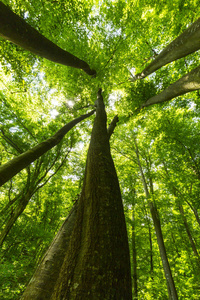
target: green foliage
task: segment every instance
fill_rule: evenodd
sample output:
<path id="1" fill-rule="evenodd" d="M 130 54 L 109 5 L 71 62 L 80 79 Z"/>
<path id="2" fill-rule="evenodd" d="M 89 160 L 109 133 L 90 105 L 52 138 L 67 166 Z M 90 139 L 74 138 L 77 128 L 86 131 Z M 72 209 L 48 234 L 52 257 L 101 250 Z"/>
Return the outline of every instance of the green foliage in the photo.
<path id="1" fill-rule="evenodd" d="M 125 206 L 130 221 L 130 207 L 134 205 L 135 229 L 136 247 L 137 251 L 139 299 L 168 299 L 160 260 L 158 248 L 153 226 L 144 192 L 135 152 L 134 140 L 136 137 L 144 173 L 149 189 L 151 180 L 153 181 L 154 191 L 153 197 L 159 211 L 166 248 L 176 286 L 180 299 L 198 298 L 199 272 L 199 262 L 194 253 L 185 225 L 184 220 L 179 209 L 180 203 L 183 207 L 190 232 L 199 252 L 199 224 L 197 216 L 199 212 L 199 171 L 200 167 L 199 150 L 199 113 L 195 106 L 188 100 L 183 108 L 177 107 L 177 103 L 166 105 L 161 109 L 157 106 L 143 112 L 129 120 L 129 124 L 122 124 L 116 130 L 112 145 L 115 164 L 117 168 Z M 153 274 L 150 270 L 150 237 L 152 242 L 153 256 Z M 131 241 L 131 224 L 128 220 L 128 230 L 130 238 L 130 250 L 132 254 Z M 182 289 L 183 285 L 188 287 Z"/>
<path id="2" fill-rule="evenodd" d="M 146 180 L 149 188 L 152 180 L 154 189 L 153 198 L 158 208 L 168 257 L 180 299 L 199 299 L 199 265 L 187 233 L 183 217 L 180 212 L 180 204 L 182 205 L 188 225 L 198 253 L 200 243 L 198 218 L 200 211 L 199 199 L 200 187 L 199 121 L 200 119 L 199 92 L 194 92 L 177 98 L 169 103 L 150 107 L 138 112 L 140 105 L 167 87 L 199 64 L 199 53 L 194 53 L 162 68 L 144 80 L 132 83 L 129 79 L 144 68 L 161 50 L 187 28 L 199 15 L 199 2 L 194 0 L 156 1 L 132 0 L 124 1 L 106 0 L 102 1 L 24 0 L 4 0 L 3 2 L 45 36 L 64 49 L 84 60 L 97 72 L 96 78 L 91 78 L 82 71 L 59 65 L 38 57 L 1 38 L 0 43 L 0 55 L 1 59 L 0 72 L 0 163 L 3 164 L 22 152 L 34 146 L 52 135 L 67 122 L 93 108 L 98 88 L 102 87 L 108 114 L 108 124 L 117 113 L 120 120 L 111 139 L 111 148 L 118 174 L 124 203 L 132 262 L 132 215 L 134 211 L 136 249 L 137 255 L 138 299 L 168 299 L 164 275 L 153 225 L 143 187 L 135 152 L 134 139 L 136 139 Z M 94 117 L 91 117 L 68 134 L 60 145 L 18 174 L 1 188 L 0 195 L 1 227 L 4 228 L 16 209 L 21 206 L 22 194 L 29 192 L 31 187 L 33 191 L 22 214 L 18 218 L 5 240 L 1 252 L 1 270 L 0 283 L 2 287 L 0 298 L 13 300 L 18 299 L 55 234 L 68 213 L 81 189 L 85 165 L 86 155 Z M 153 261 L 153 270 L 151 270 L 151 256 Z"/>

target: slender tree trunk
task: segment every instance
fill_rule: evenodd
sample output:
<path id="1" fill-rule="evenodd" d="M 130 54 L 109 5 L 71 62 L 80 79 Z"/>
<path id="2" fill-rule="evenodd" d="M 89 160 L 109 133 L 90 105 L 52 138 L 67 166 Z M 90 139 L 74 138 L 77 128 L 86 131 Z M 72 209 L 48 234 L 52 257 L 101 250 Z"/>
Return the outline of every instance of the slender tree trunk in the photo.
<path id="1" fill-rule="evenodd" d="M 164 241 L 159 217 L 158 212 L 155 206 L 156 205 L 151 202 L 149 202 L 150 209 L 156 233 L 158 245 L 159 246 L 160 254 L 162 262 L 166 280 L 167 284 L 169 299 L 172 300 L 178 300 L 178 297 L 174 282 L 171 271 L 169 263 L 167 256 L 166 249 L 164 243 Z"/>
<path id="2" fill-rule="evenodd" d="M 199 226 L 200 224 L 200 220 L 198 212 L 196 208 L 195 209 L 193 202 L 192 204 L 187 200 L 185 199 L 186 202 L 194 214 L 195 217 L 197 222 L 198 222 Z M 182 193 L 176 188 L 175 187 L 176 192 L 177 190 L 178 192 L 181 196 L 182 197 L 184 197 Z"/>
<path id="3" fill-rule="evenodd" d="M 106 115 L 101 90 L 98 92 L 97 112 L 93 127 L 90 145 L 88 153 L 83 187 L 78 206 L 77 215 L 68 250 L 53 294 L 50 300 L 74 300 L 78 299 L 87 300 L 91 299 L 100 300 L 122 299 L 131 300 L 132 298 L 129 250 L 126 227 L 120 190 L 117 176 L 110 152 L 109 139 L 106 126 Z"/>
<path id="4" fill-rule="evenodd" d="M 200 88 L 200 66 L 199 66 L 187 74 L 174 83 L 172 84 L 159 94 L 152 97 L 145 102 L 141 107 L 141 108 L 149 106 L 153 104 L 161 103 L 167 101 L 168 101 L 176 97 L 187 93 L 192 91 L 199 90 Z"/>
<path id="5" fill-rule="evenodd" d="M 137 272 L 137 254 L 136 245 L 135 234 L 136 236 L 135 229 L 135 225 L 134 208 L 134 204 L 132 207 L 133 210 L 132 215 L 132 246 L 133 264 L 133 295 L 133 299 L 136 300 L 138 299 L 138 288 L 137 281 L 138 283 Z"/>
<path id="6" fill-rule="evenodd" d="M 200 268 L 200 259 L 199 254 L 197 250 L 195 242 L 193 238 L 188 224 L 187 219 L 184 212 L 183 206 L 180 203 L 179 206 L 179 210 L 182 217 L 185 228 L 191 245 L 194 255 L 196 258 L 198 267 Z"/>
<path id="7" fill-rule="evenodd" d="M 43 258 L 42 262 L 39 265 L 35 272 L 24 293 L 21 298 L 21 300 L 49 300 L 53 292 L 64 258 L 69 245 L 69 241 L 73 230 L 76 217 L 77 209 L 77 204 L 75 204 L 58 232 Z"/>
<path id="8" fill-rule="evenodd" d="M 200 49 L 200 18 L 197 20 L 180 35 L 165 48 L 164 49 L 141 73 L 137 74 L 133 80 L 141 79 L 146 77 L 160 68 L 165 65 L 180 58 L 187 56 L 187 55 L 196 51 Z"/>
<path id="9" fill-rule="evenodd" d="M 1 36 L 19 46 L 35 54 L 45 58 L 51 61 L 61 64 L 84 70 L 87 74 L 91 75 L 95 75 L 96 73 L 95 71 L 90 69 L 89 65 L 75 56 L 66 51 L 62 49 L 52 42 L 46 38 L 36 30 L 27 23 L 20 17 L 11 11 L 9 7 L 0 2 L 0 36 Z"/>
<path id="10" fill-rule="evenodd" d="M 145 213 L 146 219 L 148 224 L 149 238 L 150 255 L 150 272 L 152 281 L 154 279 L 153 276 L 154 267 L 153 258 L 153 246 L 152 239 L 151 226 L 148 213 L 147 214 L 146 207 L 144 202 L 143 200 L 143 205 Z"/>
<path id="11" fill-rule="evenodd" d="M 185 200 L 186 202 L 190 208 L 193 212 L 195 216 L 196 220 L 200 226 L 200 220 L 198 212 L 195 206 L 194 207 L 194 203 L 191 204 L 186 198 Z M 177 193 L 177 191 L 179 195 L 183 198 L 184 198 L 184 195 L 182 193 L 177 187 L 173 186 L 172 191 L 175 197 L 178 198 Z M 162 161 L 163 166 L 167 176 L 167 178 L 170 182 L 170 178 L 169 180 L 170 177 L 169 174 L 165 161 Z"/>
<path id="12" fill-rule="evenodd" d="M 200 225 L 200 218 L 197 210 L 193 205 L 192 209 L 194 213 L 196 219 L 199 225 Z"/>
<path id="13" fill-rule="evenodd" d="M 154 279 L 153 274 L 154 269 L 153 258 L 153 248 L 152 239 L 151 228 L 149 220 L 148 223 L 149 237 L 150 253 L 150 272 L 152 281 Z"/>
<path id="14" fill-rule="evenodd" d="M 41 143 L 29 150 L 21 154 L 5 164 L 1 166 L 0 167 L 0 187 L 23 169 L 40 157 L 59 143 L 62 139 L 68 132 L 71 129 L 77 124 L 81 121 L 87 118 L 93 114 L 94 114 L 95 110 L 94 110 L 89 113 L 81 116 L 75 119 L 64 126 L 55 134 L 52 137 Z"/>
<path id="15" fill-rule="evenodd" d="M 182 257 L 181 256 L 179 252 L 179 248 L 178 250 L 174 236 L 172 231 L 171 234 L 171 235 L 175 249 L 176 253 L 178 258 Z"/>
<path id="16" fill-rule="evenodd" d="M 153 221 L 157 239 L 158 244 L 161 258 L 165 275 L 168 291 L 169 299 L 172 300 L 178 300 L 178 297 L 176 289 L 172 275 L 167 255 L 163 237 L 160 221 L 159 214 L 156 207 L 155 202 L 150 199 L 150 195 L 145 177 L 142 166 L 140 162 L 140 158 L 136 140 L 135 141 L 135 150 L 140 171 L 146 197 L 148 200 L 148 202 Z"/>
<path id="17" fill-rule="evenodd" d="M 32 195 L 31 189 L 17 201 L 19 201 L 19 205 L 13 210 L 8 221 L 5 226 L 0 235 L 0 245 L 1 247 L 3 243 L 10 231 L 14 224 L 18 218 L 22 213 L 26 207 Z"/>

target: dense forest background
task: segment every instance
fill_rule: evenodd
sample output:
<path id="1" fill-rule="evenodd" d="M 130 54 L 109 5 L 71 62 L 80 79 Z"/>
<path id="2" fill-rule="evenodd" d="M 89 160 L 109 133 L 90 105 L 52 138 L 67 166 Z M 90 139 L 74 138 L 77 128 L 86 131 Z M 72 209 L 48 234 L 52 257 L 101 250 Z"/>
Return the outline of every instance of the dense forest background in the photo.
<path id="1" fill-rule="evenodd" d="M 199 279 L 200 265 L 200 215 L 200 92 L 196 91 L 177 97 L 171 101 L 147 107 L 138 112 L 140 105 L 199 65 L 199 51 L 182 58 L 163 67 L 144 79 L 133 82 L 134 75 L 142 71 L 146 65 L 157 56 L 160 51 L 180 34 L 199 17 L 199 1 L 185 0 L 149 1 L 145 0 L 111 1 L 82 0 L 72 1 L 53 0 L 21 1 L 8 0 L 3 2 L 51 41 L 88 63 L 97 73 L 96 77 L 92 77 L 80 70 L 56 64 L 28 52 L 0 37 L 0 108 L 0 163 L 3 164 L 51 136 L 65 124 L 77 117 L 93 109 L 98 89 L 102 88 L 109 123 L 117 113 L 120 120 L 110 140 L 112 154 L 119 179 L 127 224 L 133 279 L 137 279 L 137 299 L 168 299 L 166 283 L 153 223 L 149 208 L 149 202 L 155 203 L 158 211 L 167 254 L 179 299 L 200 299 L 200 283 Z M 78 197 L 82 187 L 86 158 L 94 117 L 93 115 L 71 130 L 59 144 L 26 168 L 1 187 L 0 194 L 1 225 L 2 231 L 0 238 L 2 245 L 1 253 L 0 298 L 13 300 L 19 298 L 50 243 Z"/>

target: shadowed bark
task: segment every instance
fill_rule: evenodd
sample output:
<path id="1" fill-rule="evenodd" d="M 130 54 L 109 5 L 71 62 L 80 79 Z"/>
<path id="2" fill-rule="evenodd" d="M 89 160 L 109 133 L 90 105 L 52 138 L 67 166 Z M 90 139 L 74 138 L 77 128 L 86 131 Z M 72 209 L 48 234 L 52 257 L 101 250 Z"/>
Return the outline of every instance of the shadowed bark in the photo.
<path id="1" fill-rule="evenodd" d="M 81 121 L 87 118 L 93 114 L 94 114 L 95 110 L 94 110 L 89 113 L 81 116 L 68 123 L 64 126 L 55 134 L 52 137 L 41 143 L 29 150 L 21 154 L 0 167 L 0 187 L 23 169 L 40 157 L 45 153 L 58 144 L 67 133 L 72 128 Z"/>
<path id="2" fill-rule="evenodd" d="M 89 65 L 85 62 L 68 52 L 62 49 L 52 42 L 46 38 L 36 30 L 27 23 L 20 17 L 11 11 L 9 7 L 0 2 L 0 36 L 29 51 L 35 54 L 45 58 L 51 61 L 61 64 L 84 70 L 87 74 L 91 75 L 95 75 L 96 71 L 90 69 Z"/>
<path id="3" fill-rule="evenodd" d="M 92 133 L 90 145 L 88 152 L 86 168 L 83 187 L 78 205 L 77 216 L 69 246 L 54 292 L 51 299 L 74 300 L 79 299 L 86 300 L 92 299 L 99 300 L 117 299 L 132 300 L 129 252 L 125 220 L 119 185 L 113 161 L 110 152 L 109 139 L 106 126 L 106 114 L 100 89 L 98 94 L 97 111 Z"/>
<path id="4" fill-rule="evenodd" d="M 44 256 L 42 261 L 36 270 L 34 274 L 23 295 L 22 294 L 21 300 L 48 300 L 50 299 L 63 262 L 66 252 L 68 248 L 69 242 L 74 225 L 76 216 L 77 208 L 77 204 L 75 204 L 71 210 L 68 216 L 61 227 Z"/>
<path id="5" fill-rule="evenodd" d="M 163 102 L 168 101 L 176 97 L 187 93 L 192 91 L 199 90 L 200 88 L 200 66 L 193 70 L 165 89 L 164 91 L 157 95 L 152 97 L 145 102 L 141 107 L 141 108 L 149 106 L 153 104 L 155 104 Z"/>
<path id="6" fill-rule="evenodd" d="M 135 80 L 144 78 L 146 77 L 160 68 L 165 65 L 171 62 L 186 56 L 200 49 L 200 18 L 197 20 L 180 35 L 167 46 L 142 72 L 136 75 L 135 76 L 131 81 L 135 81 Z"/>

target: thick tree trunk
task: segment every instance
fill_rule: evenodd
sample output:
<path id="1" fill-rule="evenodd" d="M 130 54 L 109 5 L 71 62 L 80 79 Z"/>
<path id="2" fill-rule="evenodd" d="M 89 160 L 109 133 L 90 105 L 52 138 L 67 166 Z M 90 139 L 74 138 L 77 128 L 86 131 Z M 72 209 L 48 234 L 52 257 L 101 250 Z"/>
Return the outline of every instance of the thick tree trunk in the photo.
<path id="1" fill-rule="evenodd" d="M 87 300 L 91 299 L 98 300 L 124 299 L 128 300 L 132 300 L 129 250 L 125 221 L 120 190 L 117 176 L 110 152 L 109 139 L 106 126 L 106 115 L 101 90 L 98 94 L 97 112 L 92 133 L 90 145 L 88 152 L 84 183 L 78 206 L 77 215 L 69 247 L 54 292 L 51 299 L 74 300 L 78 299 Z"/>
<path id="2" fill-rule="evenodd" d="M 141 107 L 141 108 L 149 106 L 153 104 L 155 104 L 163 102 L 168 101 L 176 97 L 187 93 L 192 91 L 199 90 L 200 88 L 200 66 L 193 70 L 165 89 L 164 91 L 157 95 L 152 97 L 145 102 Z"/>
<path id="3" fill-rule="evenodd" d="M 95 110 L 94 110 L 89 113 L 81 116 L 75 119 L 64 126 L 55 134 L 52 137 L 41 143 L 29 150 L 21 154 L 5 164 L 1 166 L 0 167 L 0 187 L 23 169 L 40 157 L 59 143 L 62 139 L 68 132 L 71 129 L 77 124 L 81 121 L 87 118 L 93 114 L 94 114 Z"/>
<path id="4" fill-rule="evenodd" d="M 46 38 L 36 30 L 28 24 L 21 18 L 10 10 L 9 7 L 0 2 L 0 36 L 1 36 L 19 46 L 35 54 L 45 58 L 51 61 L 61 64 L 84 70 L 87 74 L 91 75 L 95 75 L 96 73 L 95 71 L 90 69 L 89 65 L 75 56 L 66 51 L 62 49 L 52 42 Z"/>
<path id="5" fill-rule="evenodd" d="M 169 63 L 178 59 L 186 56 L 200 49 L 200 18 L 197 20 L 180 35 L 165 48 L 164 49 L 141 73 L 137 74 L 133 80 L 132 81 L 139 79 L 144 78 L 151 74 L 163 66 Z"/>
<path id="6" fill-rule="evenodd" d="M 145 177 L 142 166 L 140 162 L 140 158 L 136 140 L 135 141 L 135 150 L 140 171 L 143 184 L 146 197 L 147 198 L 151 214 L 153 221 L 157 239 L 158 244 L 161 258 L 165 275 L 167 286 L 169 298 L 171 300 L 178 300 L 178 297 L 176 289 L 172 275 L 171 270 L 168 259 L 165 246 L 161 227 L 159 214 L 157 210 L 157 208 L 154 202 L 155 201 L 151 201 L 149 191 Z M 152 186 L 152 181 L 151 183 L 151 188 Z"/>
<path id="7" fill-rule="evenodd" d="M 77 202 L 70 212 L 56 236 L 46 252 L 41 262 L 37 268 L 22 297 L 21 300 L 41 300 L 50 299 L 54 289 L 55 285 L 57 279 L 68 248 L 69 242 L 73 229 L 76 217 L 77 211 Z M 108 136 L 110 137 L 113 132 L 118 119 L 116 115 L 108 128 Z"/>
<path id="8" fill-rule="evenodd" d="M 77 204 L 75 204 L 54 239 L 47 251 L 42 261 L 36 270 L 34 274 L 23 295 L 22 294 L 21 300 L 49 300 L 53 292 L 64 258 L 69 245 L 69 241 L 73 230 L 76 217 L 77 209 Z"/>

